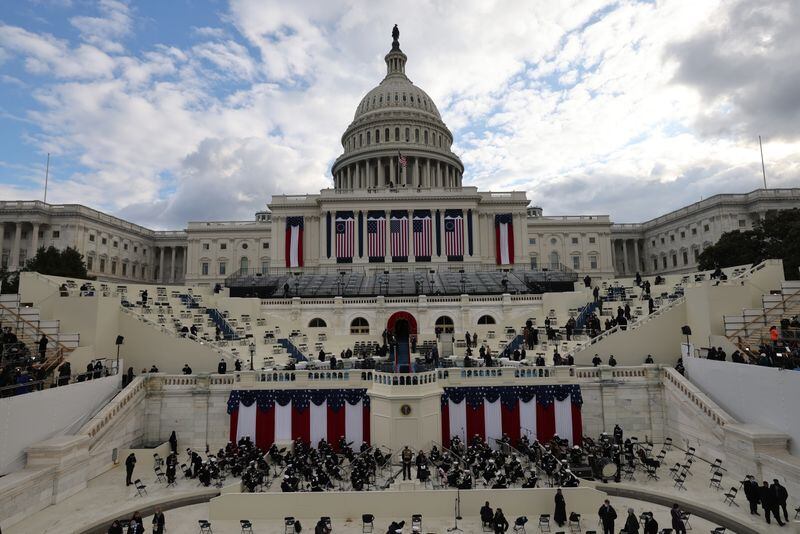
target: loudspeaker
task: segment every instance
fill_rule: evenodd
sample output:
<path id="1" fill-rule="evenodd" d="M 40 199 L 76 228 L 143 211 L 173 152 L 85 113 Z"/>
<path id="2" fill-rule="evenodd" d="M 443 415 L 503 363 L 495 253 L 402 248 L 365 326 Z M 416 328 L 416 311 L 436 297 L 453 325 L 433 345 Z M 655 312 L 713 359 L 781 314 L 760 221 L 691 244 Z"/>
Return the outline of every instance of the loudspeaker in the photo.
<path id="1" fill-rule="evenodd" d="M 692 334 L 690 326 L 686 325 L 685 325 L 681 327 L 681 329 L 682 335 L 687 336 L 693 335 Z"/>
<path id="2" fill-rule="evenodd" d="M 115 344 L 118 345 L 122 345 L 124 341 L 124 337 L 120 335 L 119 334 L 116 338 Z"/>

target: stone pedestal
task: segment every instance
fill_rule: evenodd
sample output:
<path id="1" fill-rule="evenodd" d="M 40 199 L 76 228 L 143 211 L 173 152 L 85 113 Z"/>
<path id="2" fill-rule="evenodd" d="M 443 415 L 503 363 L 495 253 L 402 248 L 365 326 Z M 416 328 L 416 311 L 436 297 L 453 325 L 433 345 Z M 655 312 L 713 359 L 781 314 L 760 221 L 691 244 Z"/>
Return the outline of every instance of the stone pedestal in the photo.
<path id="1" fill-rule="evenodd" d="M 758 481 L 765 480 L 762 471 L 762 456 L 780 456 L 786 454 L 789 436 L 761 426 L 749 424 L 728 424 L 723 427 L 724 433 L 723 449 L 726 456 L 725 460 L 729 470 L 754 475 Z"/>
<path id="2" fill-rule="evenodd" d="M 394 449 L 407 445 L 413 449 L 429 449 L 433 444 L 441 442 L 441 397 L 443 390 L 435 381 L 435 372 L 412 374 L 391 374 L 377 373 L 380 379 L 386 379 L 389 383 L 375 383 L 369 393 L 370 399 L 370 419 L 371 443 L 375 446 L 382 446 Z M 421 383 L 427 379 L 429 383 Z M 407 381 L 411 384 L 402 383 Z"/>
<path id="3" fill-rule="evenodd" d="M 89 459 L 89 446 L 91 439 L 84 435 L 76 436 L 59 436 L 37 443 L 27 449 L 27 469 L 53 468 L 53 483 L 52 504 L 57 503 L 78 492 L 85 488 L 88 480 L 88 471 L 86 467 Z"/>

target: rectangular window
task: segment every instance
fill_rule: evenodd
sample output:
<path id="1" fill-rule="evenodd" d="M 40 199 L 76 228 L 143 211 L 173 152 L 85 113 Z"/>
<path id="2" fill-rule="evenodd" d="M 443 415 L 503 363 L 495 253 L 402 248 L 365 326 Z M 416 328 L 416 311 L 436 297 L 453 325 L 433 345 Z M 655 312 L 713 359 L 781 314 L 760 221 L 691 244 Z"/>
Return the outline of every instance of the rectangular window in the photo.
<path id="1" fill-rule="evenodd" d="M 227 243 L 221 243 L 220 245 L 220 249 L 222 250 L 226 250 L 227 248 Z"/>
<path id="2" fill-rule="evenodd" d="M 529 245 L 535 245 L 536 243 L 536 239 L 534 238 L 529 238 Z"/>
<path id="3" fill-rule="evenodd" d="M 709 230 L 709 225 L 705 224 L 707 225 L 704 225 L 704 232 L 708 232 Z"/>
<path id="4" fill-rule="evenodd" d="M 116 261 L 112 261 L 111 264 L 111 274 L 114 275 L 116 274 L 116 268 L 117 264 Z"/>
<path id="5" fill-rule="evenodd" d="M 652 247 L 655 247 L 656 246 L 656 242 L 657 241 L 653 240 L 651 242 Z"/>
<path id="6" fill-rule="evenodd" d="M 89 256 L 87 259 L 87 269 L 88 271 L 92 271 L 93 269 L 93 257 Z"/>
<path id="7" fill-rule="evenodd" d="M 104 245 L 108 244 L 107 243 L 107 238 L 103 237 L 101 240 L 101 244 Z"/>
<path id="8" fill-rule="evenodd" d="M 100 272 L 105 272 L 105 259 L 101 258 L 100 261 Z"/>
<path id="9" fill-rule="evenodd" d="M 692 231 L 692 235 L 697 235 L 697 228 L 692 228 L 691 231 Z"/>
<path id="10" fill-rule="evenodd" d="M 685 231 L 681 231 L 681 234 L 680 232 L 681 239 L 685 239 L 686 235 L 685 236 Z"/>
<path id="11" fill-rule="evenodd" d="M 226 262 L 220 262 L 219 265 L 219 275 L 225 275 L 226 273 Z"/>
<path id="12" fill-rule="evenodd" d="M 134 265 L 132 267 L 132 277 L 134 278 L 136 277 L 137 267 L 138 266 Z"/>
<path id="13" fill-rule="evenodd" d="M 589 243 L 591 244 L 595 244 L 596 242 L 596 238 L 594 237 L 589 237 Z"/>
<path id="14" fill-rule="evenodd" d="M 664 256 L 662 258 L 662 264 L 664 269 L 668 268 L 667 267 L 667 258 L 668 257 Z"/>
<path id="15" fill-rule="evenodd" d="M 53 231 L 52 234 L 52 238 L 54 239 L 56 239 L 60 238 L 60 231 Z"/>
<path id="16" fill-rule="evenodd" d="M 37 234 L 40 239 L 44 237 L 44 231 L 40 230 Z"/>
<path id="17" fill-rule="evenodd" d="M 694 249 L 693 253 L 695 262 L 696 262 L 699 260 L 699 256 L 700 252 L 699 249 Z"/>
<path id="18" fill-rule="evenodd" d="M 95 235 L 93 234 L 89 234 L 89 240 L 90 242 L 94 242 L 95 240 Z"/>
<path id="19" fill-rule="evenodd" d="M 207 276 L 209 273 L 209 264 L 206 262 L 205 262 L 201 264 L 201 274 L 205 276 Z"/>
<path id="20" fill-rule="evenodd" d="M 676 267 L 678 263 L 677 259 L 677 255 L 675 254 L 673 254 L 672 257 L 672 261 L 673 267 Z"/>
<path id="21" fill-rule="evenodd" d="M 262 245 L 262 249 L 269 249 L 269 242 L 263 242 Z"/>
<path id="22" fill-rule="evenodd" d="M 742 228 L 746 227 L 746 221 L 747 220 L 741 219 L 737 221 L 740 228 Z"/>
<path id="23" fill-rule="evenodd" d="M 672 235 L 670 235 L 670 241 L 673 242 L 675 241 L 675 237 L 674 234 Z"/>
<path id="24" fill-rule="evenodd" d="M 123 245 L 123 250 L 128 250 L 128 244 L 126 243 L 124 244 Z"/>
<path id="25" fill-rule="evenodd" d="M 210 248 L 210 247 L 209 243 L 203 243 L 202 245 L 202 249 L 205 250 L 209 250 Z"/>
<path id="26" fill-rule="evenodd" d="M 572 256 L 572 260 L 573 270 L 579 270 L 580 268 L 580 256 Z"/>
<path id="27" fill-rule="evenodd" d="M 579 241 L 577 237 L 572 237 L 571 239 L 571 243 L 574 244 L 578 244 L 578 240 Z"/>
<path id="28" fill-rule="evenodd" d="M 684 265 L 688 265 L 688 252 L 684 251 L 682 253 L 683 263 Z"/>
<path id="29" fill-rule="evenodd" d="M 536 256 L 532 256 L 530 259 L 531 269 L 534 270 L 538 270 L 538 259 Z"/>
<path id="30" fill-rule="evenodd" d="M 114 248 L 118 248 L 118 243 L 117 241 L 113 241 L 112 245 Z"/>
<path id="31" fill-rule="evenodd" d="M 665 243 L 665 239 L 666 238 L 662 237 L 660 239 L 661 244 L 664 244 Z"/>
<path id="32" fill-rule="evenodd" d="M 590 268 L 594 270 L 598 269 L 598 257 L 595 255 L 591 255 L 589 256 Z"/>
<path id="33" fill-rule="evenodd" d="M 143 256 L 146 256 L 147 252 L 147 249 L 145 248 L 143 248 L 142 251 Z"/>
<path id="34" fill-rule="evenodd" d="M 134 253 L 138 252 L 138 246 L 134 246 Z"/>
<path id="35" fill-rule="evenodd" d="M 266 274 L 268 272 L 269 266 L 269 262 L 262 262 L 261 266 L 261 270 L 262 274 Z"/>
<path id="36" fill-rule="evenodd" d="M 128 264 L 124 263 L 122 265 L 122 276 L 127 276 L 127 265 Z"/>
<path id="37" fill-rule="evenodd" d="M 655 257 L 653 260 L 653 267 L 654 271 L 657 271 L 658 269 L 658 261 Z"/>

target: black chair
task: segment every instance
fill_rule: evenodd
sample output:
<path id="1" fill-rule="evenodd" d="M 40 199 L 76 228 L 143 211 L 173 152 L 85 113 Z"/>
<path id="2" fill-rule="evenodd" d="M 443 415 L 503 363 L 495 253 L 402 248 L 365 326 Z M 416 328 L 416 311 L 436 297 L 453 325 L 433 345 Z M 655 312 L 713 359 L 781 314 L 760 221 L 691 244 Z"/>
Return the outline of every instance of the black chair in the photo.
<path id="1" fill-rule="evenodd" d="M 682 474 L 675 479 L 675 482 L 674 487 L 678 489 L 679 490 L 686 490 L 685 486 L 684 486 L 686 475 Z"/>
<path id="2" fill-rule="evenodd" d="M 136 496 L 142 497 L 147 495 L 146 487 L 147 486 L 142 483 L 140 479 L 136 479 L 135 481 L 134 479 L 134 485 L 137 492 Z"/>
<path id="3" fill-rule="evenodd" d="M 550 514 L 541 514 L 539 517 L 538 527 L 541 532 L 551 532 L 550 525 Z"/>
<path id="4" fill-rule="evenodd" d="M 692 527 L 690 523 L 691 515 L 691 513 L 683 511 L 681 513 L 681 517 L 683 521 L 685 529 L 688 531 L 688 530 L 692 530 Z"/>
<path id="5" fill-rule="evenodd" d="M 412 516 L 411 525 L 412 533 L 421 532 L 422 528 L 422 514 L 413 514 Z"/>
<path id="6" fill-rule="evenodd" d="M 372 533 L 374 530 L 374 515 L 370 514 L 362 514 L 362 533 Z"/>
<path id="7" fill-rule="evenodd" d="M 580 515 L 574 512 L 569 515 L 568 525 L 571 534 L 579 533 L 581 532 Z"/>
<path id="8" fill-rule="evenodd" d="M 726 528 L 724 527 L 718 527 L 710 531 L 711 533 L 712 534 L 725 534 L 726 532 Z"/>
<path id="9" fill-rule="evenodd" d="M 156 477 L 156 481 L 162 483 L 166 482 L 166 477 L 164 473 L 159 466 L 154 467 L 154 472 Z"/>
<path id="10" fill-rule="evenodd" d="M 715 489 L 719 490 L 722 488 L 720 488 L 722 477 L 722 473 L 718 472 L 715 472 L 712 476 L 709 483 L 709 487 L 715 488 Z"/>
<path id="11" fill-rule="evenodd" d="M 521 516 L 516 518 L 513 528 L 513 532 L 517 534 L 526 534 L 525 525 L 528 521 L 528 518 L 525 516 Z"/>
<path id="12" fill-rule="evenodd" d="M 672 442 L 673 442 L 671 437 L 667 437 L 664 441 L 664 448 L 668 451 L 670 451 L 672 447 Z"/>
<path id="13" fill-rule="evenodd" d="M 798 507 L 794 509 L 796 513 L 794 517 L 795 520 L 799 518 L 800 516 L 800 507 Z"/>
<path id="14" fill-rule="evenodd" d="M 213 534 L 213 531 L 211 527 L 211 523 L 209 521 L 205 520 L 200 520 L 198 521 L 200 530 L 199 529 L 200 534 Z"/>
<path id="15" fill-rule="evenodd" d="M 727 493 L 724 494 L 725 498 L 723 502 L 724 504 L 728 504 L 729 506 L 734 505 L 739 506 L 735 501 L 738 491 L 738 489 L 734 487 L 731 487 L 731 490 Z"/>
<path id="16" fill-rule="evenodd" d="M 242 519 L 244 520 L 240 520 L 241 530 L 241 534 L 253 534 L 252 524 L 251 521 Z"/>
<path id="17" fill-rule="evenodd" d="M 294 534 L 294 532 L 295 518 L 291 516 L 288 516 L 284 518 L 285 530 L 285 534 Z"/>

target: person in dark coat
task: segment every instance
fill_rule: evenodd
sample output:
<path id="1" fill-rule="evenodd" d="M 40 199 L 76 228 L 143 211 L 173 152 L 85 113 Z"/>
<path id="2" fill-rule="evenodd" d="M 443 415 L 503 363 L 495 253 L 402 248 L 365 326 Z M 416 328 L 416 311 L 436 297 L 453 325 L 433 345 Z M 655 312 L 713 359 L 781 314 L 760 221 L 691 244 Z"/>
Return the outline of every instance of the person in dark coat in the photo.
<path id="1" fill-rule="evenodd" d="M 223 358 L 222 358 L 218 364 L 218 374 L 226 374 L 227 369 L 227 365 Z"/>
<path id="2" fill-rule="evenodd" d="M 628 513 L 623 531 L 627 534 L 639 534 L 639 522 L 634 512 L 634 508 L 629 508 Z"/>
<path id="3" fill-rule="evenodd" d="M 178 464 L 177 455 L 174 451 L 167 456 L 166 461 L 166 475 L 168 484 L 171 484 L 175 482 L 177 465 Z"/>
<path id="4" fill-rule="evenodd" d="M 130 486 L 132 483 L 132 477 L 135 465 L 137 460 L 134 453 L 130 453 L 125 462 L 126 470 L 126 486 Z"/>
<path id="5" fill-rule="evenodd" d="M 131 518 L 129 524 L 127 531 L 127 534 L 144 534 L 145 531 L 143 526 L 143 522 L 140 512 L 136 511 Z"/>
<path id="6" fill-rule="evenodd" d="M 169 438 L 170 449 L 172 453 L 177 454 L 177 438 L 176 433 L 173 429 Z"/>
<path id="7" fill-rule="evenodd" d="M 123 534 L 123 529 L 119 521 L 118 520 L 114 520 L 110 526 L 107 532 L 107 534 Z"/>
<path id="8" fill-rule="evenodd" d="M 621 427 L 617 424 L 616 423 L 613 432 L 614 442 L 619 445 L 623 445 L 623 431 Z"/>
<path id="9" fill-rule="evenodd" d="M 556 492 L 554 499 L 555 503 L 555 508 L 553 518 L 556 524 L 561 527 L 565 524 L 567 520 L 566 507 L 565 499 L 562 492 L 560 488 Z"/>
<path id="10" fill-rule="evenodd" d="M 643 534 L 658 534 L 659 524 L 652 515 L 648 515 L 645 520 L 644 529 Z"/>
<path id="11" fill-rule="evenodd" d="M 509 524 L 504 515 L 501 508 L 497 508 L 493 520 L 493 526 L 495 534 L 503 534 L 509 529 Z"/>
<path id="12" fill-rule="evenodd" d="M 165 517 L 160 507 L 156 507 L 152 522 L 153 528 L 152 534 L 163 534 L 165 529 Z"/>
<path id="13" fill-rule="evenodd" d="M 748 475 L 743 484 L 743 489 L 750 508 L 751 515 L 760 515 L 757 510 L 759 502 L 759 488 L 752 476 Z"/>
<path id="14" fill-rule="evenodd" d="M 671 518 L 671 522 L 673 531 L 677 534 L 685 534 L 686 530 L 685 525 L 683 519 L 683 514 L 676 502 L 672 507 L 670 512 Z"/>
<path id="15" fill-rule="evenodd" d="M 491 525 L 493 521 L 494 512 L 490 506 L 489 501 L 486 501 L 484 506 L 480 508 L 480 513 L 481 521 L 483 525 Z"/>
<path id="16" fill-rule="evenodd" d="M 610 505 L 610 501 L 606 499 L 598 511 L 598 515 L 601 521 L 603 529 L 603 534 L 615 534 L 614 527 L 614 523 L 617 517 L 617 514 L 614 508 Z"/>
<path id="17" fill-rule="evenodd" d="M 784 524 L 779 515 L 778 510 L 778 506 L 772 489 L 769 485 L 767 481 L 763 481 L 763 484 L 759 492 L 759 496 L 764 512 L 767 524 L 771 524 L 770 519 L 770 514 L 774 515 L 777 522 L 782 527 Z"/>
<path id="18" fill-rule="evenodd" d="M 784 487 L 779 483 L 778 479 L 774 479 L 771 487 L 775 500 L 777 506 L 783 511 L 784 521 L 788 522 L 787 502 L 788 498 L 788 493 L 785 487 Z"/>
<path id="19" fill-rule="evenodd" d="M 38 343 L 38 348 L 41 361 L 44 361 L 46 358 L 46 351 L 48 343 L 48 338 L 44 333 L 40 339 Z"/>

